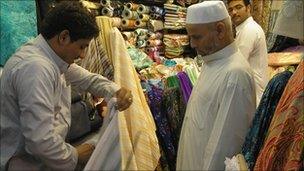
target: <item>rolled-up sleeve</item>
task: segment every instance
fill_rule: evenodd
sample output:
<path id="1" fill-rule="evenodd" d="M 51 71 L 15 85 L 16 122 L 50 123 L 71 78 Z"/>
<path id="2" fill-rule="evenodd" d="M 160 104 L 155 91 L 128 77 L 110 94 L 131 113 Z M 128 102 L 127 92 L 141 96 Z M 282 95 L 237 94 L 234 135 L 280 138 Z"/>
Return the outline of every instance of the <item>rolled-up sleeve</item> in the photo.
<path id="1" fill-rule="evenodd" d="M 56 73 L 53 67 L 49 66 L 44 63 L 34 62 L 25 67 L 17 71 L 14 78 L 15 82 L 14 88 L 18 95 L 18 103 L 21 113 L 20 118 L 21 130 L 25 140 L 25 148 L 28 153 L 39 158 L 49 167 L 55 170 L 72 170 L 76 167 L 78 156 L 76 149 L 70 145 L 66 143 L 63 137 L 56 133 L 54 125 L 55 111 L 55 99 L 54 95 L 56 90 Z"/>
<path id="2" fill-rule="evenodd" d="M 92 73 L 81 67 L 76 64 L 71 64 L 68 70 L 65 74 L 66 80 L 70 82 L 71 84 L 77 91 L 82 92 L 87 91 L 93 94 L 93 95 L 105 98 L 107 101 L 112 97 L 113 97 L 115 92 L 119 90 L 119 86 L 113 82 L 102 76 L 101 75 Z"/>

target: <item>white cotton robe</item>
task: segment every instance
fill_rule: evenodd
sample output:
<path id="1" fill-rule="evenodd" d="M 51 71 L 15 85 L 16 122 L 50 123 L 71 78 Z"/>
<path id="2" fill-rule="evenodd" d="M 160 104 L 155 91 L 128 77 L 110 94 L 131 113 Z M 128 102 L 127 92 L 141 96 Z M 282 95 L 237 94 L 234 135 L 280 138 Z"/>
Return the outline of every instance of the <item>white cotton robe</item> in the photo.
<path id="1" fill-rule="evenodd" d="M 182 128 L 179 144 L 177 159 L 177 170 L 225 170 L 224 161 L 226 157 L 231 157 L 240 151 L 247 132 L 249 128 L 251 120 L 255 110 L 255 92 L 253 76 L 248 63 L 239 51 L 234 42 L 223 49 L 211 55 L 203 57 L 203 62 L 202 70 L 196 85 L 193 90 L 189 100 Z"/>

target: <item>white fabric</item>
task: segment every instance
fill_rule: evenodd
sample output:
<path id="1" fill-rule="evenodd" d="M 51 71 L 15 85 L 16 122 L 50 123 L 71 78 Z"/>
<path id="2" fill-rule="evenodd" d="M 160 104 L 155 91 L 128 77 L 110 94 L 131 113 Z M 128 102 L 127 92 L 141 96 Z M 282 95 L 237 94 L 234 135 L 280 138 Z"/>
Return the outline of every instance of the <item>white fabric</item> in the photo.
<path id="1" fill-rule="evenodd" d="M 120 170 L 121 166 L 121 155 L 119 137 L 118 116 L 118 112 L 115 108 L 116 103 L 117 99 L 113 97 L 108 104 L 108 111 L 109 111 L 107 115 L 104 119 L 102 127 L 100 132 L 98 133 L 102 136 L 101 137 L 98 142 L 94 151 L 86 165 L 84 169 L 85 170 L 89 171 L 96 170 Z"/>
<path id="2" fill-rule="evenodd" d="M 229 17 L 229 15 L 224 3 L 221 1 L 217 0 L 215 1 L 206 1 L 196 4 L 190 6 L 187 10 L 186 23 L 189 24 L 199 24 L 210 23 L 218 21 L 225 19 Z"/>
<path id="3" fill-rule="evenodd" d="M 268 61 L 267 48 L 266 44 L 265 35 L 263 29 L 254 21 L 252 17 L 250 17 L 238 26 L 236 28 L 237 33 L 236 34 L 236 42 L 241 52 L 245 58 L 249 63 L 252 70 L 253 70 L 255 82 L 256 94 L 256 102 L 257 106 L 258 106 L 263 93 L 268 82 L 268 69 L 267 71 Z"/>
<path id="4" fill-rule="evenodd" d="M 285 1 L 279 14 L 273 30 L 273 33 L 297 39 L 304 40 L 304 21 L 303 0 L 285 0 Z"/>
<path id="5" fill-rule="evenodd" d="M 70 84 L 80 91 L 88 91 L 95 95 L 110 99 L 118 89 L 117 85 L 103 77 L 99 75 L 91 73 L 75 64 L 69 65 L 62 60 L 51 48 L 40 34 L 36 39 L 24 45 L 9 59 L 4 67 L 1 79 L 0 97 L 1 135 L 0 146 L 1 150 L 1 170 L 12 156 L 32 155 L 37 157 L 37 165 L 51 168 L 55 170 L 71 170 L 76 167 L 78 155 L 75 148 L 64 141 L 68 130 L 71 124 L 71 115 L 70 111 L 71 101 Z"/>
<path id="6" fill-rule="evenodd" d="M 233 43 L 223 49 L 211 55 L 202 57 L 204 62 L 202 68 L 201 73 L 197 82 L 192 91 L 187 107 L 180 138 L 177 159 L 177 170 L 225 170 L 224 166 L 225 156 L 230 157 L 239 152 L 243 143 L 251 122 L 255 109 L 255 98 L 254 81 L 249 64 L 238 50 L 236 44 Z"/>

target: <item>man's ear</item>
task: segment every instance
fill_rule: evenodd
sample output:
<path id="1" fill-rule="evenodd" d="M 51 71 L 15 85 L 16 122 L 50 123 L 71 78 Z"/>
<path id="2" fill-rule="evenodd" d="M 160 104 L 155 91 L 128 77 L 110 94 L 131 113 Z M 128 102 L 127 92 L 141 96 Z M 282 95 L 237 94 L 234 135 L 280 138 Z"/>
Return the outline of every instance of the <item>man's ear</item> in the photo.
<path id="1" fill-rule="evenodd" d="M 217 22 L 219 23 L 216 23 L 215 28 L 217 32 L 217 36 L 219 40 L 222 40 L 225 36 L 226 32 L 227 32 L 225 23 L 221 22 Z"/>
<path id="2" fill-rule="evenodd" d="M 251 5 L 250 4 L 246 6 L 246 10 L 248 14 L 249 13 L 250 15 L 251 11 Z"/>
<path id="3" fill-rule="evenodd" d="M 69 32 L 68 30 L 63 30 L 63 31 L 59 33 L 58 38 L 59 44 L 62 45 L 66 45 L 70 43 L 71 41 L 70 37 Z"/>

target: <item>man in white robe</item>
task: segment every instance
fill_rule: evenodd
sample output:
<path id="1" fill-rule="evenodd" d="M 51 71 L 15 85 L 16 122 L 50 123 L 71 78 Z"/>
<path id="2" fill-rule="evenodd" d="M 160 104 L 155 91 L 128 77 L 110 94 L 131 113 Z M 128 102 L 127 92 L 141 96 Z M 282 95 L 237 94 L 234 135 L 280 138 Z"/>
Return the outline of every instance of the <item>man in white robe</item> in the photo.
<path id="1" fill-rule="evenodd" d="M 248 63 L 236 46 L 233 36 L 231 22 L 230 18 L 223 2 L 221 1 L 206 1 L 190 6 L 187 12 L 186 27 L 190 40 L 191 46 L 196 49 L 197 53 L 202 56 L 203 64 L 201 72 L 196 85 L 193 90 L 189 100 L 182 128 L 177 157 L 177 170 L 225 170 L 224 162 L 225 157 L 230 157 L 240 152 L 243 143 L 251 122 L 252 116 L 255 111 L 255 90 L 253 74 Z"/>
<path id="2" fill-rule="evenodd" d="M 259 24 L 253 20 L 250 11 L 251 9 L 250 0 L 228 0 L 228 11 L 236 30 L 236 43 L 239 48 L 241 52 L 249 63 L 254 75 L 256 92 L 256 104 L 259 105 L 260 100 L 268 81 L 268 73 L 267 69 L 268 63 L 267 47 L 266 45 L 265 34 L 263 30 Z"/>

